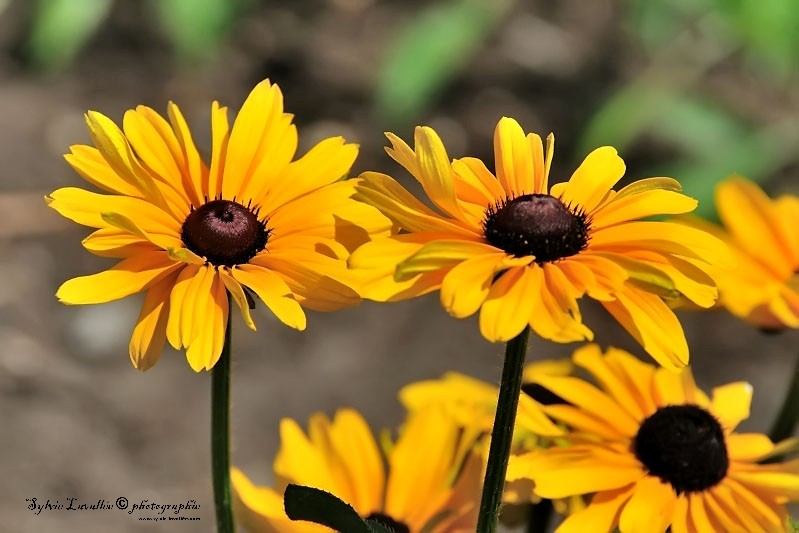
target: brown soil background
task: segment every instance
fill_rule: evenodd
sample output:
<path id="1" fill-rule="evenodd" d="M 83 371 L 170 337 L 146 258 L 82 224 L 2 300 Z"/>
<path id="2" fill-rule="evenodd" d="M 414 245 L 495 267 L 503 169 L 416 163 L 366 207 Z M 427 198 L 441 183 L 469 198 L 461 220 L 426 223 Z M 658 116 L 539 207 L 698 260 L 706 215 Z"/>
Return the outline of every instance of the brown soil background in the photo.
<path id="1" fill-rule="evenodd" d="M 209 531 L 213 529 L 209 447 L 209 375 L 192 373 L 182 354 L 169 350 L 147 374 L 131 369 L 126 346 L 141 301 L 136 297 L 101 306 L 69 307 L 58 304 L 53 293 L 63 280 L 105 269 L 111 263 L 87 254 L 79 244 L 88 231 L 62 219 L 44 206 L 43 195 L 61 186 L 85 186 L 60 157 L 72 144 L 89 142 L 81 114 L 93 108 L 121 121 L 123 111 L 142 102 L 164 112 L 167 100 L 175 100 L 186 114 L 200 145 L 207 148 L 210 101 L 217 99 L 235 110 L 254 84 L 267 76 L 282 86 L 288 111 L 296 114 L 303 151 L 323 137 L 340 134 L 362 146 L 353 174 L 372 168 L 403 176 L 382 151 L 384 126 L 373 113 L 371 97 L 380 58 L 404 24 L 426 3 L 418 1 L 333 0 L 326 2 L 259 3 L 242 19 L 217 57 L 199 66 L 178 66 L 150 13 L 137 2 L 119 1 L 109 21 L 72 66 L 60 74 L 45 76 L 26 69 L 19 50 L 30 16 L 29 3 L 15 0 L 0 18 L 0 450 L 0 532 L 98 532 Z M 377 428 L 397 425 L 403 416 L 395 392 L 409 382 L 456 370 L 496 383 L 500 372 L 502 348 L 481 339 L 474 320 L 453 320 L 442 311 L 435 296 L 391 305 L 368 304 L 335 314 L 310 314 L 307 332 L 295 333 L 259 309 L 256 334 L 234 321 L 233 428 L 234 462 L 259 482 L 269 483 L 279 420 L 286 416 L 305 422 L 311 413 L 352 405 Z M 622 6 L 614 1 L 571 1 L 519 3 L 419 121 L 437 127 L 453 156 L 472 154 L 490 161 L 492 129 L 500 115 L 516 116 L 528 131 L 556 132 L 555 181 L 563 180 L 585 154 L 574 153 L 574 143 L 591 112 L 612 92 L 646 65 L 646 57 L 621 26 Z M 755 386 L 753 415 L 743 428 L 766 431 L 781 399 L 797 348 L 797 333 L 767 337 L 722 313 L 682 314 L 698 382 L 705 388 L 745 379 Z M 26 498 L 112 502 L 122 495 L 133 502 L 179 503 L 193 498 L 201 506 L 199 522 L 148 524 L 120 511 L 29 511 Z M 770 97 L 776 89 L 751 81 L 734 60 L 696 83 L 700 89 L 738 81 L 747 88 L 732 94 L 749 113 L 797 113 L 797 108 Z M 585 303 L 585 317 L 600 343 L 642 351 L 602 310 Z M 630 178 L 643 178 L 642 169 L 664 155 L 655 143 L 640 142 L 625 154 Z M 533 340 L 528 359 L 566 355 L 574 348 Z M 767 184 L 770 192 L 796 185 L 796 161 Z M 407 139 L 413 131 L 410 124 L 396 132 Z"/>

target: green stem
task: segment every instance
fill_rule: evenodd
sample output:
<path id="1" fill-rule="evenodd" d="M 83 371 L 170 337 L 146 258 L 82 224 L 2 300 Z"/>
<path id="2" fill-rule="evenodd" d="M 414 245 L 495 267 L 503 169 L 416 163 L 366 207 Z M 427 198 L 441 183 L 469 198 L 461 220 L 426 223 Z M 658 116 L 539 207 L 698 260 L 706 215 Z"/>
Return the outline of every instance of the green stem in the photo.
<path id="1" fill-rule="evenodd" d="M 217 533 L 234 533 L 231 497 L 230 470 L 230 426 L 229 422 L 230 402 L 231 333 L 231 324 L 232 310 L 229 309 L 223 348 L 220 358 L 212 369 L 212 418 L 211 423 L 212 471 L 217 527 Z"/>
<path id="2" fill-rule="evenodd" d="M 511 447 L 512 437 L 521 389 L 524 363 L 529 332 L 528 326 L 521 333 L 507 343 L 491 440 L 476 533 L 494 533 L 497 528 L 502 495 Z"/>
<path id="3" fill-rule="evenodd" d="M 553 505 L 551 500 L 547 499 L 543 499 L 539 502 L 531 505 L 529 511 L 527 527 L 527 533 L 547 533 L 549 530 L 549 525 L 553 512 Z"/>
<path id="4" fill-rule="evenodd" d="M 773 425 L 769 434 L 771 438 L 774 442 L 778 442 L 792 436 L 796 427 L 799 416 L 799 358 L 797 358 L 793 372 L 791 382 L 779 413 Z"/>

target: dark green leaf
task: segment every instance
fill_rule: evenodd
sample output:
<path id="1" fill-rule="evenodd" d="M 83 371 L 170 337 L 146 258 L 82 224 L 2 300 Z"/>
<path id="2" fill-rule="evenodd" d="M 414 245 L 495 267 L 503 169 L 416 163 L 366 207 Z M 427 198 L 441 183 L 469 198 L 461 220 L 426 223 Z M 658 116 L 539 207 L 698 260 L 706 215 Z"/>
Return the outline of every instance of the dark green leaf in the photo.
<path id="1" fill-rule="evenodd" d="M 319 489 L 291 484 L 288 484 L 284 494 L 284 505 L 287 516 L 291 519 L 308 521 L 323 525 L 344 533 L 385 533 L 373 528 L 371 524 L 367 524 L 352 507 L 335 496 L 325 491 Z"/>

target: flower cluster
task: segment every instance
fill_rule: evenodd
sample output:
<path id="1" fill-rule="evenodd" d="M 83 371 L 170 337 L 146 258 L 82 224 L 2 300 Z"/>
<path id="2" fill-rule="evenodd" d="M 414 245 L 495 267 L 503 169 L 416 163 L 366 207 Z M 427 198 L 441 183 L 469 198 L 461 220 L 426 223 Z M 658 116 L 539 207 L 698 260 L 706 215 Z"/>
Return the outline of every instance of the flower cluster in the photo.
<path id="1" fill-rule="evenodd" d="M 66 161 L 102 194 L 68 186 L 45 197 L 50 208 L 93 231 L 82 243 L 89 252 L 119 261 L 104 272 L 66 281 L 56 296 L 66 304 L 97 304 L 143 292 L 143 304 L 128 347 L 133 366 L 145 371 L 158 361 L 166 342 L 185 353 L 194 371 L 214 369 L 214 405 L 217 410 L 217 366 L 229 369 L 231 311 L 234 302 L 247 326 L 256 330 L 251 313 L 259 300 L 280 322 L 302 331 L 306 326 L 305 310 L 334 311 L 369 299 L 387 303 L 438 291 L 443 309 L 458 319 L 478 314 L 480 332 L 490 342 L 508 342 L 500 388 L 456 372 L 405 386 L 398 395 L 408 415 L 394 437 L 388 430 L 378 438 L 353 408 L 312 415 L 305 430 L 291 418 L 282 420 L 271 486 L 260 487 L 234 466 L 228 476 L 227 425 L 213 427 L 224 435 L 214 452 L 215 478 L 232 481 L 237 522 L 253 532 L 324 532 L 335 519 L 327 510 L 314 522 L 296 520 L 289 508 L 287 486 L 311 487 L 345 502 L 365 531 L 447 533 L 495 530 L 500 499 L 508 510 L 551 503 L 564 518 L 557 531 L 686 532 L 780 532 L 789 525 L 786 505 L 799 499 L 799 440 L 791 437 L 799 412 L 788 396 L 775 437 L 735 430 L 749 416 L 753 387 L 742 381 L 714 388 L 708 397 L 693 381 L 687 341 L 674 308 L 722 308 L 764 330 L 799 329 L 799 198 L 786 195 L 773 201 L 753 183 L 735 176 L 717 186 L 717 205 L 722 227 L 689 215 L 697 205 L 672 177 L 647 178 L 616 188 L 627 168 L 615 149 L 605 146 L 591 152 L 566 181 L 550 183 L 555 137 L 526 133 L 513 118 L 501 118 L 494 133 L 494 171 L 474 157 L 450 158 L 440 137 L 430 127 L 416 127 L 412 146 L 389 132 L 387 153 L 418 181 L 430 202 L 417 199 L 393 177 L 372 171 L 347 179 L 359 148 L 339 137 L 323 140 L 297 159 L 297 132 L 278 87 L 265 80 L 254 88 L 230 126 L 226 108 L 212 103 L 210 160 L 203 160 L 179 108 L 170 102 L 166 119 L 143 105 L 125 113 L 121 128 L 97 111 L 85 116 L 94 146 L 74 145 Z M 592 342 L 598 327 L 584 324 L 579 300 L 594 299 L 636 340 L 658 367 L 619 349 L 584 343 L 567 360 L 539 360 L 523 367 L 528 332 L 557 343 Z M 226 490 L 216 492 L 219 523 L 225 524 Z M 799 377 L 790 393 L 799 395 Z"/>

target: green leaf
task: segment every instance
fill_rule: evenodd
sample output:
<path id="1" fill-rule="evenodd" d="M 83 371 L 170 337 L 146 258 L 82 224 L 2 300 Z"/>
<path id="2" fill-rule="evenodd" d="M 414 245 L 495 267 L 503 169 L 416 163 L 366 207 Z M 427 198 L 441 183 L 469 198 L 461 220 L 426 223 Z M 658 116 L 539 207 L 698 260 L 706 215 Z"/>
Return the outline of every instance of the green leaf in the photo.
<path id="1" fill-rule="evenodd" d="M 106 18 L 110 11 L 112 0 L 39 0 L 36 5 L 36 9 L 26 47 L 28 56 L 32 64 L 41 69 L 53 71 L 64 68 L 72 61 Z"/>
<path id="2" fill-rule="evenodd" d="M 443 88 L 467 62 L 483 43 L 491 30 L 500 20 L 510 3 L 506 0 L 457 0 L 431 6 L 424 11 L 404 30 L 388 52 L 379 72 L 375 98 L 376 113 L 391 124 L 413 123 Z"/>
<path id="3" fill-rule="evenodd" d="M 346 533 L 386 533 L 379 529 L 375 529 L 372 524 L 367 524 L 351 506 L 330 493 L 319 489 L 291 484 L 288 484 L 284 494 L 284 505 L 287 516 L 291 519 L 308 521 L 323 525 L 338 531 Z"/>
<path id="4" fill-rule="evenodd" d="M 160 22 L 172 41 L 179 56 L 189 60 L 199 60 L 211 55 L 217 50 L 228 33 L 239 9 L 240 1 L 228 0 L 155 0 L 154 4 L 157 10 Z"/>

